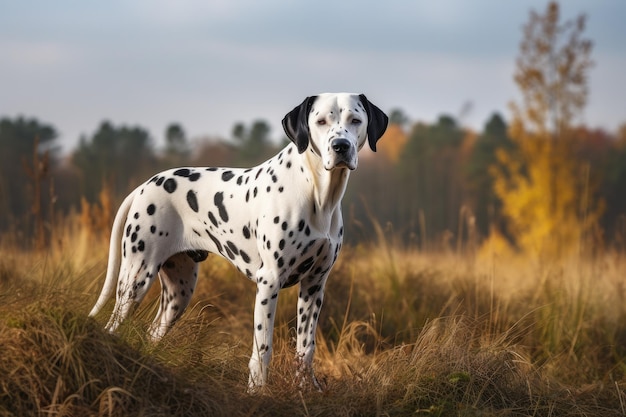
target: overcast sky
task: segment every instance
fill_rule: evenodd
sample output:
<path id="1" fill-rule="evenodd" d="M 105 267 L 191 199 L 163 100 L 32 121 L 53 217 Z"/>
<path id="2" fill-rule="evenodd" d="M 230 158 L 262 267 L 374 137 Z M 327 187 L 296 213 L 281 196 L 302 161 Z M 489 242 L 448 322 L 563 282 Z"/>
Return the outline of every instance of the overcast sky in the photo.
<path id="1" fill-rule="evenodd" d="M 412 121 L 431 122 L 444 113 L 459 117 L 464 125 L 479 130 L 495 110 L 509 118 L 507 103 L 519 96 L 512 78 L 523 26 L 531 9 L 543 12 L 548 2 L 535 0 L 405 0 L 366 1 L 206 0 L 9 1 L 0 0 L 0 116 L 33 116 L 56 127 L 65 152 L 72 150 L 81 134 L 91 135 L 105 118 L 116 124 L 138 125 L 148 129 L 157 143 L 162 141 L 165 128 L 171 122 L 180 122 L 191 139 L 201 136 L 229 137 L 233 123 L 265 119 L 273 126 L 272 137 L 281 137 L 280 119 L 307 95 L 328 91 L 362 92 L 383 110 L 402 109 Z M 594 40 L 593 59 L 597 62 L 591 73 L 591 91 L 583 122 L 614 131 L 626 118 L 626 0 L 569 0 L 561 2 L 562 17 L 572 18 L 583 12 L 589 16 L 586 36 Z"/>

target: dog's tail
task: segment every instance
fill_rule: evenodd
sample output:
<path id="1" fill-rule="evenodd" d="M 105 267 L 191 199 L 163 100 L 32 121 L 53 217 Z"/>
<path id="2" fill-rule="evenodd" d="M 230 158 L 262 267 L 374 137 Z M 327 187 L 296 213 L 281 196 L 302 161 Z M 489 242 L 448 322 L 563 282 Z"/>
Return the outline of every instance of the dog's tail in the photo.
<path id="1" fill-rule="evenodd" d="M 116 285 L 121 263 L 121 243 L 124 225 L 134 198 L 134 192 L 126 197 L 118 210 L 114 220 L 110 241 L 107 270 L 107 272 L 103 288 L 96 303 L 89 314 L 89 316 L 95 316 L 107 302 L 113 292 Z"/>

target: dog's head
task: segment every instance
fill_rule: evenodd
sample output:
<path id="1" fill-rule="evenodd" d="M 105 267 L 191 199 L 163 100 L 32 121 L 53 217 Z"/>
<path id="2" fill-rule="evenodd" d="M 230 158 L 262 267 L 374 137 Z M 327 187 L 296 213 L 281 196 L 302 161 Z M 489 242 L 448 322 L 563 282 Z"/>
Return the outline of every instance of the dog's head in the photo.
<path id="1" fill-rule="evenodd" d="M 307 97 L 304 101 L 285 116 L 282 122 L 285 131 L 290 140 L 295 143 L 299 152 L 303 153 L 308 149 L 320 157 L 325 169 L 343 168 L 356 169 L 358 162 L 358 152 L 363 146 L 367 138 L 369 145 L 376 152 L 376 143 L 387 129 L 388 117 L 379 108 L 374 105 L 363 95 L 343 93 L 334 94 L 328 93 L 319 95 Z"/>

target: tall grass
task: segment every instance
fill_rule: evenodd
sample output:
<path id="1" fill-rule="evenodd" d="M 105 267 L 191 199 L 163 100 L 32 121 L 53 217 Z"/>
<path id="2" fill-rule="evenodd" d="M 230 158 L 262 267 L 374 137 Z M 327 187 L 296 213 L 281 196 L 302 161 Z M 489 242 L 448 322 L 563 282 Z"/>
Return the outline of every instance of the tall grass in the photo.
<path id="1" fill-rule="evenodd" d="M 45 253 L 26 253 L 3 247 L 0 259 L 0 415 L 147 415 L 212 415 L 445 416 L 626 416 L 626 315 L 624 278 L 626 259 L 616 254 L 548 263 L 490 253 L 471 255 L 421 253 L 385 243 L 345 248 L 330 278 L 318 335 L 317 373 L 326 389 L 323 393 L 299 391 L 293 383 L 293 365 L 297 287 L 282 292 L 279 298 L 274 351 L 268 388 L 258 395 L 246 395 L 247 363 L 252 343 L 254 285 L 242 277 L 226 262 L 212 256 L 201 267 L 201 275 L 190 308 L 163 341 L 155 345 L 146 340 L 145 331 L 156 311 L 159 288 L 157 283 L 136 315 L 113 336 L 101 331 L 110 309 L 94 320 L 86 316 L 101 287 L 106 266 L 106 239 L 90 236 L 76 236 L 76 247 L 58 247 Z"/>

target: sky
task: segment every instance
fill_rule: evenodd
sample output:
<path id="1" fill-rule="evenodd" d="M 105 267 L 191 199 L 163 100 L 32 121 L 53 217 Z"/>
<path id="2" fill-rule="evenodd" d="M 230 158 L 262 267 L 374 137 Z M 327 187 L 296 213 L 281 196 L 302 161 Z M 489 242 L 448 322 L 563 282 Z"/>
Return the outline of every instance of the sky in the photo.
<path id="1" fill-rule="evenodd" d="M 173 122 L 180 123 L 190 139 L 205 137 L 229 137 L 234 123 L 264 119 L 271 125 L 273 138 L 282 138 L 281 118 L 310 94 L 345 91 L 363 93 L 383 110 L 401 109 L 412 121 L 434 122 L 442 113 L 454 116 L 466 127 L 479 131 L 495 110 L 509 118 L 508 103 L 520 97 L 513 76 L 524 24 L 528 21 L 530 9 L 544 13 L 548 2 L 536 0 L 415 0 L 355 1 L 317 0 L 313 2 L 280 0 L 126 0 L 88 1 L 80 0 L 0 1 L 0 117 L 32 117 L 56 127 L 59 141 L 65 153 L 72 151 L 82 134 L 90 138 L 104 119 L 117 125 L 140 126 L 148 129 L 157 145 L 162 144 L 166 127 Z M 567 20 L 585 12 L 588 17 L 585 35 L 594 42 L 592 57 L 596 64 L 590 72 L 590 95 L 581 122 L 614 132 L 626 119 L 626 0 L 565 0 L 561 2 L 561 16 Z"/>

